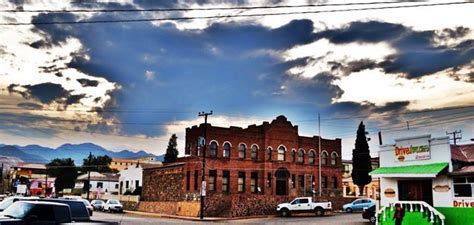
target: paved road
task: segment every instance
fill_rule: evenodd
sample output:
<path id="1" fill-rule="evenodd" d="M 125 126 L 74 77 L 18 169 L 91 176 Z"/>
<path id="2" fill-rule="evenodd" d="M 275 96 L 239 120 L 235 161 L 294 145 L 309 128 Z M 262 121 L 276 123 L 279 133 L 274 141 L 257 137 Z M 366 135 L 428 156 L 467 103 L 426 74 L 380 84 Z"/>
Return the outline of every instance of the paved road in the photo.
<path id="1" fill-rule="evenodd" d="M 96 212 L 91 219 L 115 222 L 121 222 L 122 225 L 132 225 L 163 224 L 167 225 L 188 224 L 203 224 L 207 223 L 227 225 L 252 224 L 277 225 L 289 224 L 294 225 L 306 225 L 310 224 L 325 225 L 338 225 L 342 224 L 353 225 L 371 225 L 367 221 L 361 218 L 361 214 L 357 213 L 351 214 L 336 214 L 329 216 L 322 217 L 304 216 L 296 216 L 288 218 L 275 217 L 255 219 L 232 220 L 228 221 L 212 222 L 186 221 L 186 220 L 162 218 L 146 217 L 142 217 L 126 214 L 112 214 Z"/>

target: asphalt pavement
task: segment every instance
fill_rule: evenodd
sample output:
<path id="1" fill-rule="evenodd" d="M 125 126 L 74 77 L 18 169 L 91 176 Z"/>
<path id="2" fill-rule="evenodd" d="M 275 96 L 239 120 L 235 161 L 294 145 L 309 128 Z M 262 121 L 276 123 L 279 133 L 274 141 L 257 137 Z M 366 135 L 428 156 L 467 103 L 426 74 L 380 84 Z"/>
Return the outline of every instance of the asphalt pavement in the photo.
<path id="1" fill-rule="evenodd" d="M 192 224 L 202 224 L 206 223 L 219 224 L 252 224 L 275 225 L 291 224 L 292 225 L 307 225 L 311 224 L 324 225 L 346 224 L 351 225 L 370 225 L 370 223 L 362 218 L 360 213 L 354 213 L 350 214 L 344 213 L 336 213 L 322 217 L 299 215 L 287 218 L 277 217 L 273 217 L 250 219 L 230 220 L 214 222 L 207 221 L 203 222 L 199 221 L 192 221 L 180 219 L 168 218 L 147 217 L 127 214 L 107 213 L 95 212 L 92 219 L 113 222 L 118 222 L 122 225 L 136 225 L 161 224 L 170 225 L 185 224 L 183 225 Z"/>

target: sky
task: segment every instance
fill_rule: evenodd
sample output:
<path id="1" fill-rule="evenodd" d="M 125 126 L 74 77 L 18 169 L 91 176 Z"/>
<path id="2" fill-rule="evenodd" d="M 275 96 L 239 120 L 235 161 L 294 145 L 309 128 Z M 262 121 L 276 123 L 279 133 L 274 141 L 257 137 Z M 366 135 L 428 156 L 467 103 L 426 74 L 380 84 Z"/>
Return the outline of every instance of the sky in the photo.
<path id="1" fill-rule="evenodd" d="M 21 145 L 36 144 L 55 148 L 63 144 L 92 142 L 112 150 L 143 150 L 156 154 L 164 154 L 170 135 L 177 133 L 179 151 L 184 154 L 184 128 L 203 123 L 197 112 L 214 110 L 208 121 L 215 126 L 246 126 L 272 120 L 282 114 L 299 127 L 300 135 L 311 136 L 320 134 L 324 138 L 342 138 L 343 158 L 350 160 L 358 124 L 363 121 L 371 139 L 369 145 L 375 157 L 379 144 L 377 133 L 381 130 L 384 144 L 393 143 L 396 138 L 427 134 L 437 137 L 446 135 L 447 131 L 462 130 L 461 144 L 470 143 L 474 135 L 474 7 L 473 1 L 438 1 L 398 2 L 374 4 L 357 4 L 365 1 L 206 0 L 132 1 L 31 1 L 13 0 L 0 2 L 0 91 L 0 143 Z M 134 20 L 156 18 L 156 20 L 135 22 L 53 24 L 55 22 Z M 117 10 L 170 8 L 193 9 L 182 11 L 159 11 L 117 12 Z M 417 7 L 406 6 L 450 3 L 467 3 Z M 208 17 L 204 19 L 170 20 L 184 17 Z M 266 8 L 244 8 L 256 6 L 271 6 Z M 256 14 L 274 14 L 265 16 L 248 16 Z"/>

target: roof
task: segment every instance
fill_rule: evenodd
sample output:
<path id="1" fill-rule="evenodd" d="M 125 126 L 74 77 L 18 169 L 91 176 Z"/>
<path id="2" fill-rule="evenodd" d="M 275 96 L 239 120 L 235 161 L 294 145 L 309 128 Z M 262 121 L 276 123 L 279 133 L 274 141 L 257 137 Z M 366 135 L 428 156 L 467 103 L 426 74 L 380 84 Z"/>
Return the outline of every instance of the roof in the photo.
<path id="1" fill-rule="evenodd" d="M 465 145 L 456 145 L 458 146 L 451 145 L 451 156 L 453 160 L 461 161 L 466 162 L 474 162 L 474 144 L 469 144 Z"/>
<path id="2" fill-rule="evenodd" d="M 183 162 L 176 162 L 174 163 L 164 164 L 160 166 L 154 167 L 144 168 L 144 170 L 151 169 L 167 169 L 165 168 L 176 167 L 183 166 L 186 164 Z"/>
<path id="3" fill-rule="evenodd" d="M 451 173 L 449 174 L 454 175 L 459 175 L 474 174 L 474 165 L 467 165 L 469 166 L 465 166 L 455 170 Z"/>
<path id="4" fill-rule="evenodd" d="M 19 162 L 14 166 L 12 166 L 16 168 L 33 169 L 41 169 L 45 170 L 46 168 L 45 164 L 32 163 L 24 162 Z"/>
<path id="5" fill-rule="evenodd" d="M 448 162 L 444 162 L 440 163 L 436 163 L 419 165 L 414 165 L 394 167 L 381 167 L 370 172 L 370 175 L 377 177 L 436 177 L 442 170 L 446 168 L 449 164 Z"/>
<path id="6" fill-rule="evenodd" d="M 93 171 L 91 172 L 90 173 L 90 180 L 93 181 L 107 181 L 118 182 L 119 178 L 119 174 L 105 173 L 100 173 Z M 77 180 L 87 180 L 88 178 L 88 174 L 86 173 L 79 176 L 78 176 Z"/>

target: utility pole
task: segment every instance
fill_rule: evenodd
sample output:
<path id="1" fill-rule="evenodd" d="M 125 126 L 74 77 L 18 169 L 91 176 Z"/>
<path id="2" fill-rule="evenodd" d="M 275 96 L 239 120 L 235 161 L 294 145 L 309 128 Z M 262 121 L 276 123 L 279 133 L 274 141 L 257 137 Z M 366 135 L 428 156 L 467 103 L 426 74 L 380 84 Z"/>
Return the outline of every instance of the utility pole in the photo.
<path id="1" fill-rule="evenodd" d="M 461 140 L 462 138 L 462 133 L 461 135 L 462 130 L 456 130 L 452 132 L 446 132 L 446 135 L 450 135 L 450 136 L 452 135 L 453 137 L 449 139 L 452 140 L 454 141 L 454 146 L 456 146 L 457 140 Z M 459 137 L 458 135 L 459 133 Z"/>
<path id="2" fill-rule="evenodd" d="M 88 202 L 90 200 L 89 195 L 90 197 L 90 186 L 91 188 L 90 181 L 90 167 L 92 156 L 91 151 L 88 158 L 88 163 L 89 165 L 85 168 L 89 168 L 87 169 L 88 171 L 88 179 L 87 186 L 88 184 L 87 189 L 87 198 Z"/>
<path id="3" fill-rule="evenodd" d="M 46 169 L 45 180 L 45 192 L 44 197 L 46 198 L 47 197 L 48 183 L 48 172 Z"/>
<path id="4" fill-rule="evenodd" d="M 319 173 L 318 171 L 319 181 L 319 195 L 321 198 L 322 194 L 322 189 L 321 184 L 322 186 L 321 178 L 322 180 L 322 175 L 321 168 L 322 170 L 321 163 L 321 137 L 320 120 L 320 115 L 318 112 L 318 148 L 319 154 L 318 152 L 319 158 L 318 156 L 319 160 L 318 167 Z"/>
<path id="5" fill-rule="evenodd" d="M 205 120 L 204 127 L 204 140 L 202 156 L 202 182 L 201 187 L 200 206 L 200 219 L 202 220 L 204 216 L 204 209 L 206 192 L 205 167 L 206 159 L 207 131 L 207 119 L 208 115 L 212 115 L 213 111 L 212 110 L 208 113 L 204 112 L 200 112 L 199 111 L 198 116 L 204 116 Z"/>

